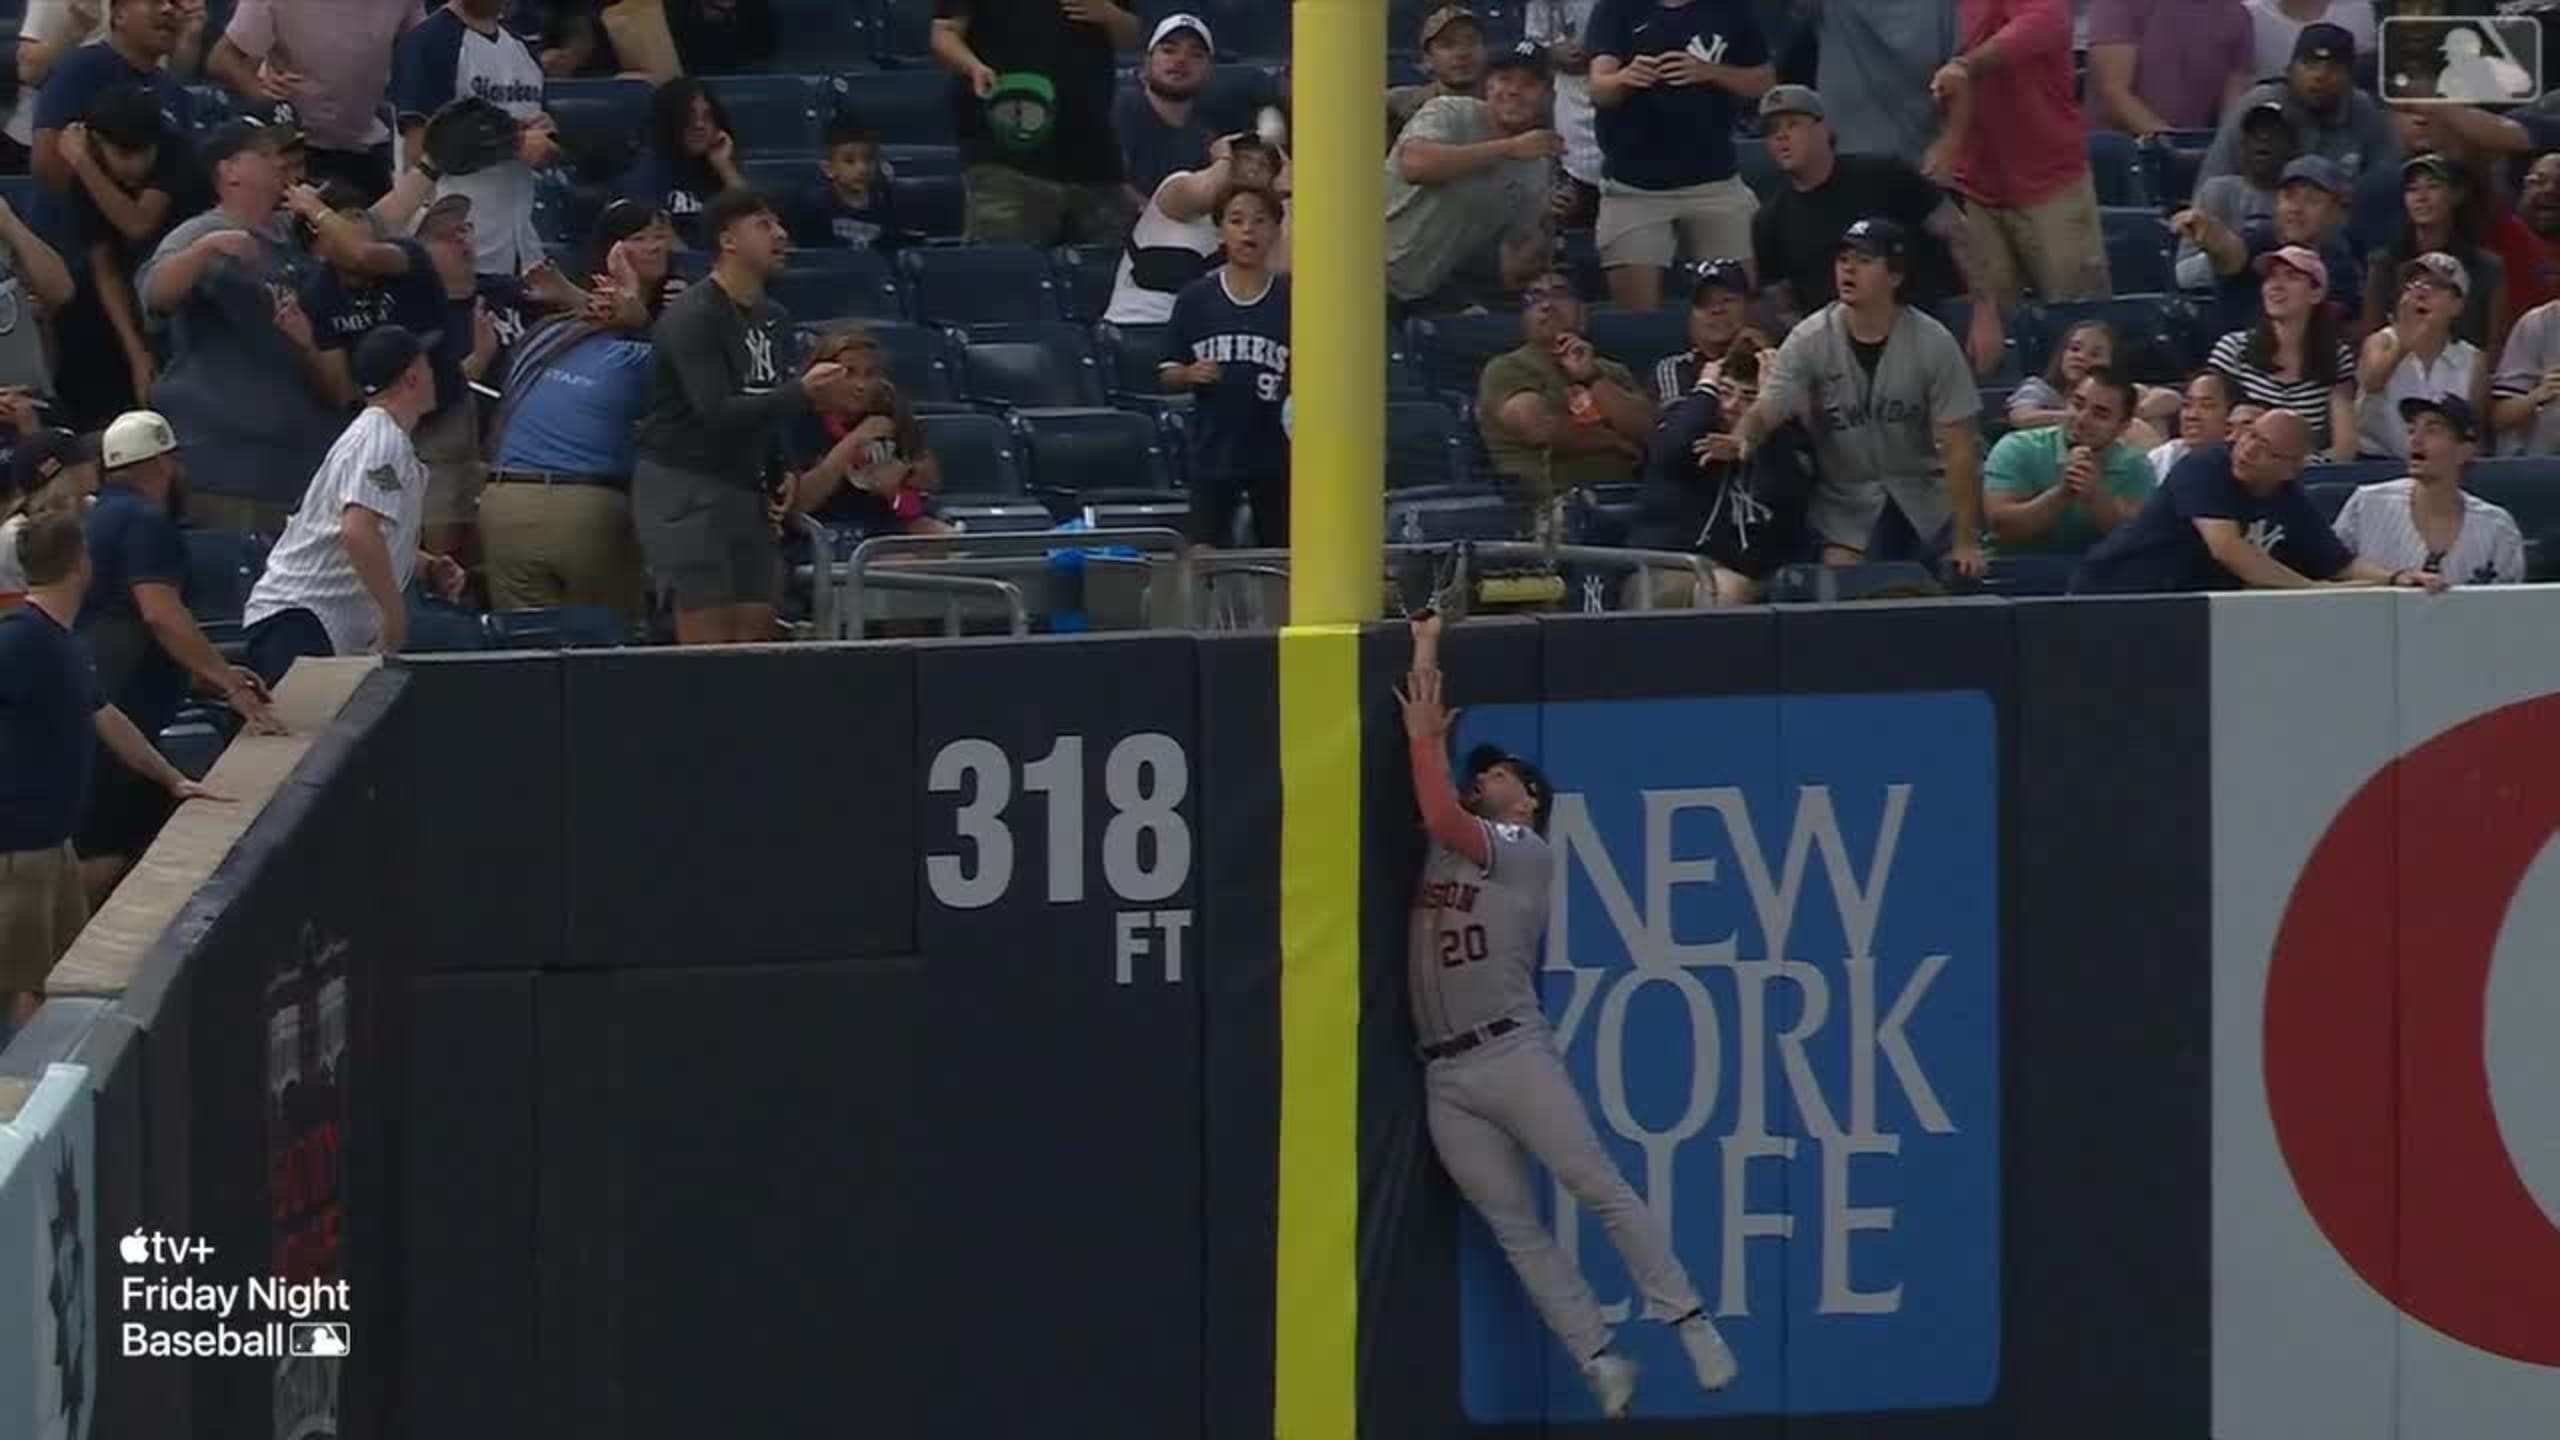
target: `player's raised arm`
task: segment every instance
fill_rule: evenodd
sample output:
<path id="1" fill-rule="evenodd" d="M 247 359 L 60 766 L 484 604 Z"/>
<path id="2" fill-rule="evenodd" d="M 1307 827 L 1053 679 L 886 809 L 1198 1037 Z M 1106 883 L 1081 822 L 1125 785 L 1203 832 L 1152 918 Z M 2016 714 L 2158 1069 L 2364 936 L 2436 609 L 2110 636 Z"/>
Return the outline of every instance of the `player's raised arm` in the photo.
<path id="1" fill-rule="evenodd" d="M 1484 825 L 1461 805 L 1450 776 L 1447 737 L 1454 715 L 1441 702 L 1441 677 L 1437 668 L 1422 668 L 1419 648 L 1416 667 L 1398 693 L 1406 725 L 1417 805 L 1429 833 L 1443 845 L 1483 867 L 1491 863 L 1491 848 Z"/>

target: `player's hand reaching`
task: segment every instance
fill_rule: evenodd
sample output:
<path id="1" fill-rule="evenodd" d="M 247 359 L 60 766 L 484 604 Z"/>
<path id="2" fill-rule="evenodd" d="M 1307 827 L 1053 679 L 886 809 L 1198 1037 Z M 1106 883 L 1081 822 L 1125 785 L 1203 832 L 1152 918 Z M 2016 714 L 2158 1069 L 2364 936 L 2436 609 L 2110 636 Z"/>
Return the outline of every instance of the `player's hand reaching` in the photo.
<path id="1" fill-rule="evenodd" d="M 1409 738 L 1440 742 L 1446 737 L 1453 725 L 1458 712 L 1448 709 L 1442 702 L 1442 677 L 1438 669 L 1417 669 L 1408 674 L 1405 686 L 1396 692 L 1402 708 L 1405 727 Z"/>

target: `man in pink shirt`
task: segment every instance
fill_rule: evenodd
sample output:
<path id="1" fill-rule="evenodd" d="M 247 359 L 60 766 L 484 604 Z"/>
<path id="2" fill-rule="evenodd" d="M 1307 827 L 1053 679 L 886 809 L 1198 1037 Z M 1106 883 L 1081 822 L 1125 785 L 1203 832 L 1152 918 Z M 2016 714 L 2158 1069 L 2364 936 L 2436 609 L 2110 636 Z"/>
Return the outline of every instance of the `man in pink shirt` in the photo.
<path id="1" fill-rule="evenodd" d="M 334 177 L 356 186 L 369 200 L 381 197 L 391 184 L 390 132 L 379 114 L 389 83 L 394 41 L 421 16 L 420 0 L 239 0 L 230 23 L 208 59 L 208 72 L 229 91 L 254 105 L 292 101 L 307 136 L 308 179 L 316 185 Z"/>
<path id="2" fill-rule="evenodd" d="M 1932 77 L 1930 92 L 1946 112 L 1945 131 L 1929 151 L 1923 171 L 1963 196 L 1990 287 L 2005 305 L 2016 303 L 2023 281 L 2044 301 L 2107 299 L 2113 288 L 2085 146 L 2085 124 L 2075 98 L 2071 15 L 2064 0 L 1958 0 L 1958 53 Z"/>
<path id="3" fill-rule="evenodd" d="M 2226 111 L 2253 82 L 2254 30 L 2242 0 L 2093 0 L 2089 8 L 2090 90 L 2102 121 L 2141 138 L 2166 129 L 2213 130 Z"/>

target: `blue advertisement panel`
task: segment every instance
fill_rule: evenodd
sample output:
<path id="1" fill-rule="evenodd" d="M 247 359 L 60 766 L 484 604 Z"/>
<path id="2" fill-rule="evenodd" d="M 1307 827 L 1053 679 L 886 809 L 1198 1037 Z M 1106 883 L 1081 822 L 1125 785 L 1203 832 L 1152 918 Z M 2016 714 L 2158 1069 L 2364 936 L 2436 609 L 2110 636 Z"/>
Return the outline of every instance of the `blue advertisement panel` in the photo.
<path id="1" fill-rule="evenodd" d="M 97 1374 L 94 1104 L 87 1067 L 58 1063 L 49 1065 L 12 1120 L 0 1124 L 0 1436 L 47 1440 L 85 1440 L 93 1431 Z"/>
<path id="2" fill-rule="evenodd" d="M 1629 1323 L 1617 1345 L 1646 1369 L 1633 1413 L 1658 1418 L 1940 1409 L 1986 1403 L 2000 1380 L 1999 738 L 1993 701 L 1970 690 L 1490 706 L 1467 713 L 1459 749 L 1487 739 L 1539 757 L 1558 792 L 1549 836 L 1559 862 L 1541 985 L 1553 1032 L 1602 1139 L 1639 1193 L 1669 1220 L 1677 1250 L 1742 1363 L 1741 1379 L 1717 1395 L 1699 1391 L 1666 1327 Z M 1462 1401 L 1478 1424 L 1596 1418 L 1571 1361 L 1544 1334 L 1491 1238 L 1469 1217 L 1460 1247 Z M 1642 1316 L 1605 1232 L 1547 1181 L 1547 1211 L 1614 1321 Z"/>

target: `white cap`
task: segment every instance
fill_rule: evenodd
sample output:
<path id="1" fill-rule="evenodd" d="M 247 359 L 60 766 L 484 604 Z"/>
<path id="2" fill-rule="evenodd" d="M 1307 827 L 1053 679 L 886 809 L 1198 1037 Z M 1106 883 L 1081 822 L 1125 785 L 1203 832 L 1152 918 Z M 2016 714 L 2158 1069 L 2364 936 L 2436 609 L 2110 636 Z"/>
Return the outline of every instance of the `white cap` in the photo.
<path id="1" fill-rule="evenodd" d="M 136 410 L 119 415 L 105 430 L 100 445 L 100 463 L 105 470 L 119 469 L 177 450 L 179 446 L 170 423 L 158 411 Z"/>
<path id="2" fill-rule="evenodd" d="M 1178 12 L 1167 16 L 1155 26 L 1149 42 L 1149 50 L 1161 44 L 1172 34 L 1184 28 L 1197 33 L 1204 47 L 1214 54 L 1215 46 L 1211 32 L 1206 22 L 1196 15 Z"/>

